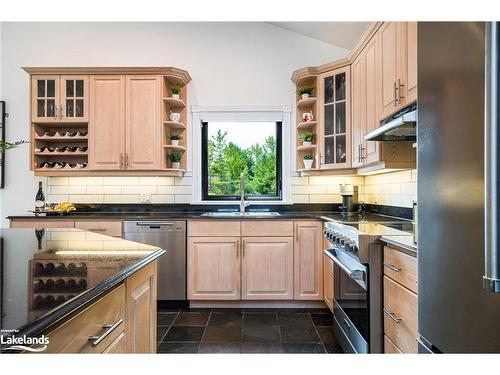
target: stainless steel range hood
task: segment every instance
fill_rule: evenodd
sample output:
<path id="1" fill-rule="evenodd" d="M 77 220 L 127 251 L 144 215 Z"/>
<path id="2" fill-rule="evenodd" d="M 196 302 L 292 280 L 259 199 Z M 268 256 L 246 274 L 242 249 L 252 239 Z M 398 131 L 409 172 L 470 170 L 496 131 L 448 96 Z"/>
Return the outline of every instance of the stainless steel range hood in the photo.
<path id="1" fill-rule="evenodd" d="M 393 116 L 381 122 L 381 126 L 380 127 L 365 135 L 364 140 L 369 141 L 416 141 L 416 136 L 417 114 L 416 105 L 412 105 Z"/>

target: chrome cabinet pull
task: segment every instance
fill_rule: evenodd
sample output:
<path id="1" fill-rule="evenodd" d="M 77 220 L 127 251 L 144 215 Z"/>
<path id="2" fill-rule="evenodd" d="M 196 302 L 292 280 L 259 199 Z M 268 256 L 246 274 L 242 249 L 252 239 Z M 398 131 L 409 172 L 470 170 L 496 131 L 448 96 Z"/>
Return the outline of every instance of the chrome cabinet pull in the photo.
<path id="1" fill-rule="evenodd" d="M 390 264 L 384 263 L 383 264 L 384 266 L 396 272 L 400 272 L 402 269 Z"/>
<path id="2" fill-rule="evenodd" d="M 383 312 L 391 318 L 395 323 L 399 324 L 402 319 L 403 318 L 397 318 L 395 315 L 384 308 L 383 311 Z"/>
<path id="3" fill-rule="evenodd" d="M 246 241 L 243 241 L 242 244 L 242 258 L 246 257 L 245 256 L 245 253 Z"/>
<path id="4" fill-rule="evenodd" d="M 405 97 L 401 95 L 401 88 L 405 86 L 406 85 L 402 84 L 400 79 L 398 79 L 398 102 L 401 102 L 401 99 L 404 99 Z"/>
<path id="5" fill-rule="evenodd" d="M 91 229 L 87 229 L 88 231 L 97 232 L 105 232 L 106 230 L 107 229 L 97 228 L 93 228 Z"/>
<path id="6" fill-rule="evenodd" d="M 398 83 L 394 82 L 394 106 L 397 106 L 398 105 L 397 92 L 397 84 Z"/>
<path id="7" fill-rule="evenodd" d="M 103 326 L 104 331 L 99 335 L 93 336 L 89 336 L 89 341 L 91 341 L 91 345 L 94 347 L 100 344 L 105 338 L 111 334 L 113 330 L 115 330 L 122 322 L 123 324 L 123 319 L 119 319 L 117 322 L 111 325 L 108 324 Z"/>

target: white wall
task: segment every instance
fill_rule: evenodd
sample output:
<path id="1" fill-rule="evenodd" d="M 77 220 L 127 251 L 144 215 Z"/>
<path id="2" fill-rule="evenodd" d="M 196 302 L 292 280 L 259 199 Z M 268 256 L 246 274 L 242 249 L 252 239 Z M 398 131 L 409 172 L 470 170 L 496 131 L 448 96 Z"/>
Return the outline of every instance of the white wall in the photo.
<path id="1" fill-rule="evenodd" d="M 1 37 L 1 78 L 0 87 L 9 109 L 9 119 L 7 133 L 7 140 L 27 139 L 29 126 L 28 75 L 20 68 L 24 66 L 174 66 L 189 70 L 193 80 L 189 87 L 189 105 L 252 105 L 256 106 L 292 104 L 294 100 L 294 86 L 290 79 L 292 71 L 301 67 L 322 64 L 345 56 L 349 51 L 264 23 L 3 23 Z M 1 216 L 24 213 L 32 208 L 37 180 L 29 170 L 29 156 L 27 145 L 15 150 L 9 151 L 6 172 L 6 187 L 1 194 Z"/>

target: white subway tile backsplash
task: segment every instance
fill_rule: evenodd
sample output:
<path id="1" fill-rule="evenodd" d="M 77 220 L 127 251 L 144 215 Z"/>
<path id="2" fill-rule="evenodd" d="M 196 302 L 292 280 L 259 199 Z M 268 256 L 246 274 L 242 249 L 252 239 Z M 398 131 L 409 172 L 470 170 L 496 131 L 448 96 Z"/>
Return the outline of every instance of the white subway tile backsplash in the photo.
<path id="1" fill-rule="evenodd" d="M 310 203 L 341 203 L 341 199 L 340 195 L 334 194 L 324 194 L 322 195 L 310 195 Z"/>
<path id="2" fill-rule="evenodd" d="M 58 185 L 68 185 L 68 177 L 50 177 L 49 182 L 49 183 L 51 186 Z"/>
<path id="3" fill-rule="evenodd" d="M 174 195 L 158 194 L 156 194 L 151 196 L 151 203 L 161 204 L 166 203 L 174 203 L 175 201 L 174 199 Z"/>
<path id="4" fill-rule="evenodd" d="M 309 177 L 305 177 L 291 176 L 289 182 L 290 180 L 290 185 L 294 186 L 295 185 L 309 185 Z"/>
<path id="5" fill-rule="evenodd" d="M 310 203 L 309 200 L 309 195 L 305 194 L 301 195 L 302 194 L 294 194 L 296 195 L 292 195 L 292 202 L 295 203 Z"/>
<path id="6" fill-rule="evenodd" d="M 104 195 L 90 194 L 80 195 L 76 194 L 78 195 L 69 195 L 68 199 L 70 202 L 79 203 L 104 203 Z"/>
<path id="7" fill-rule="evenodd" d="M 102 185 L 103 183 L 103 177 L 68 177 L 68 184 L 73 185 Z M 53 179 L 51 176 L 50 181 Z"/>
<path id="8" fill-rule="evenodd" d="M 104 185 L 88 185 L 87 188 L 87 194 L 122 194 L 122 186 Z"/>
<path id="9" fill-rule="evenodd" d="M 193 184 L 193 178 L 191 177 L 176 177 L 175 180 L 175 185 L 187 185 L 192 186 Z"/>
<path id="10" fill-rule="evenodd" d="M 124 177 L 104 177 L 103 184 L 108 185 L 123 185 L 121 186 L 127 185 L 131 186 L 140 184 L 139 183 L 139 177 L 133 176 L 128 176 Z"/>
<path id="11" fill-rule="evenodd" d="M 140 194 L 123 194 L 119 195 L 104 195 L 104 202 L 102 203 L 140 203 Z"/>
<path id="12" fill-rule="evenodd" d="M 70 185 L 57 185 L 53 186 L 50 186 L 50 193 L 53 194 L 86 194 L 87 192 L 86 186 Z"/>
<path id="13" fill-rule="evenodd" d="M 162 185 L 174 185 L 174 181 L 175 181 L 173 177 L 139 177 L 139 184 L 142 185 L 157 185 L 155 186 Z"/>
<path id="14" fill-rule="evenodd" d="M 191 195 L 175 195 L 175 203 L 190 203 L 191 201 Z"/>
<path id="15" fill-rule="evenodd" d="M 153 185 L 126 185 L 122 186 L 122 194 L 157 194 L 157 186 Z"/>
<path id="16" fill-rule="evenodd" d="M 46 199 L 46 203 L 49 204 L 62 202 L 67 201 L 69 200 L 68 195 L 60 194 L 47 194 Z"/>
<path id="17" fill-rule="evenodd" d="M 326 192 L 326 185 L 299 185 L 295 186 L 292 186 L 292 194 L 325 194 Z"/>

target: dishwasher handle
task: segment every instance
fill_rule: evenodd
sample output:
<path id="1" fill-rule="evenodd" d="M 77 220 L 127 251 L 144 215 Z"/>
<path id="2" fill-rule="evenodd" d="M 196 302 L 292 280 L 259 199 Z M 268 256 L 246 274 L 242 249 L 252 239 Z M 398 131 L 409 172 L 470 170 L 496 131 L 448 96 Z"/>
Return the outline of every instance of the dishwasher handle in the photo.
<path id="1" fill-rule="evenodd" d="M 173 222 L 152 221 L 151 221 L 146 221 L 142 222 L 136 222 L 136 226 L 143 227 L 147 226 L 148 227 L 158 228 L 161 227 L 166 226 L 170 227 L 175 225 L 175 223 Z"/>

